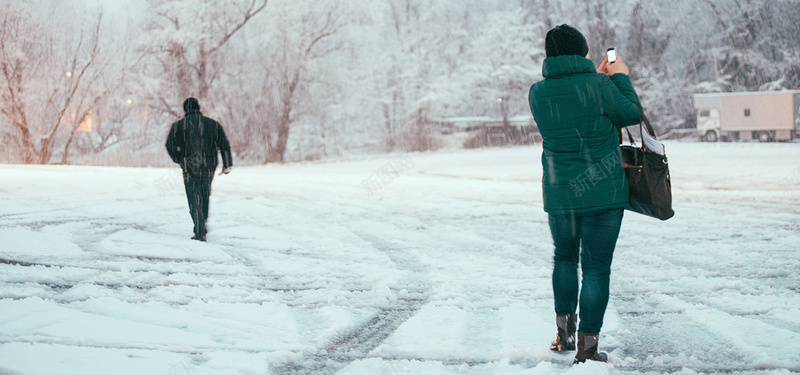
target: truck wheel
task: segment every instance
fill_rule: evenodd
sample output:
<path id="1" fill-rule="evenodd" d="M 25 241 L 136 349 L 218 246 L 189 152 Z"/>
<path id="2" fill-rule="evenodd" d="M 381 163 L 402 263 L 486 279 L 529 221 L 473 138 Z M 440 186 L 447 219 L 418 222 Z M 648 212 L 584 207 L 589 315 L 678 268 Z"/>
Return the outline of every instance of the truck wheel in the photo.
<path id="1" fill-rule="evenodd" d="M 704 140 L 707 142 L 716 142 L 718 141 L 718 137 L 715 131 L 707 131 L 704 137 Z"/>
<path id="2" fill-rule="evenodd" d="M 763 131 L 758 133 L 758 138 L 760 142 L 770 142 L 772 138 L 770 133 L 765 131 Z"/>

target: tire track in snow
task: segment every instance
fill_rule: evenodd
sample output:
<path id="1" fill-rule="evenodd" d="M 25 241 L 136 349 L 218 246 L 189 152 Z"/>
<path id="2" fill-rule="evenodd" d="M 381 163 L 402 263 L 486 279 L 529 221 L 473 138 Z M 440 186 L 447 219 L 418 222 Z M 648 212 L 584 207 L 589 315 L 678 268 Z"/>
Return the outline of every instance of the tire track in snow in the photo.
<path id="1" fill-rule="evenodd" d="M 312 352 L 305 353 L 299 358 L 270 368 L 270 374 L 333 374 L 355 361 L 367 358 L 372 350 L 379 346 L 405 322 L 414 316 L 427 303 L 430 284 L 423 270 L 423 266 L 402 249 L 397 248 L 373 236 L 360 233 L 356 233 L 366 241 L 372 243 L 373 247 L 380 249 L 394 262 L 398 270 L 407 271 L 408 275 L 400 280 L 395 287 L 390 288 L 398 298 L 390 304 L 379 309 L 377 313 L 365 323 L 350 331 L 342 334 L 324 346 Z"/>
<path id="2" fill-rule="evenodd" d="M 232 259 L 221 264 L 239 267 L 239 272 L 223 272 L 206 269 L 198 271 L 195 266 L 208 262 L 201 258 L 183 259 L 126 254 L 109 254 L 102 251 L 101 242 L 112 235 L 129 228 L 152 234 L 158 233 L 151 226 L 123 224 L 119 222 L 111 223 L 88 222 L 92 230 L 73 234 L 73 242 L 83 250 L 92 255 L 91 259 L 73 258 L 51 259 L 35 261 L 0 256 L 0 269 L 7 267 L 19 267 L 26 269 L 41 267 L 63 270 L 79 271 L 88 270 L 95 271 L 94 280 L 103 275 L 101 282 L 72 277 L 54 281 L 49 278 L 40 279 L 36 277 L 35 270 L 25 271 L 31 274 L 29 278 L 2 281 L 8 285 L 29 285 L 47 287 L 59 294 L 69 290 L 78 285 L 93 285 L 114 290 L 126 288 L 145 296 L 157 287 L 183 286 L 200 288 L 207 287 L 241 287 L 248 291 L 259 290 L 279 293 L 283 292 L 300 293 L 324 289 L 323 285 L 312 285 L 294 282 L 290 283 L 284 282 L 280 276 L 273 273 L 265 272 L 262 268 L 235 246 L 225 243 L 208 243 L 227 255 Z M 39 221 L 22 225 L 32 229 L 39 229 L 46 226 L 67 224 L 69 221 Z M 130 280 L 127 274 L 123 274 L 122 269 L 135 273 L 149 273 L 161 275 L 144 280 Z M 174 275 L 185 275 L 189 277 L 202 277 L 199 281 L 190 283 L 169 279 Z M 6 295 L 0 295 L 4 298 L 20 299 L 25 297 Z M 286 305 L 293 306 L 293 301 L 289 300 Z"/>

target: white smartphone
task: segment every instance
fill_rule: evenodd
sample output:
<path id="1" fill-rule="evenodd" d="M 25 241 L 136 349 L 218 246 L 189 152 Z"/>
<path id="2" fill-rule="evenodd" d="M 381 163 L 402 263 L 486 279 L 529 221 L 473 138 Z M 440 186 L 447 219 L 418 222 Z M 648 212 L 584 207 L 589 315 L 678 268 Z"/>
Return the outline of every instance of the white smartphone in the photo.
<path id="1" fill-rule="evenodd" d="M 608 61 L 609 64 L 613 64 L 616 60 L 616 51 L 615 47 L 611 47 L 607 49 L 607 53 Z"/>

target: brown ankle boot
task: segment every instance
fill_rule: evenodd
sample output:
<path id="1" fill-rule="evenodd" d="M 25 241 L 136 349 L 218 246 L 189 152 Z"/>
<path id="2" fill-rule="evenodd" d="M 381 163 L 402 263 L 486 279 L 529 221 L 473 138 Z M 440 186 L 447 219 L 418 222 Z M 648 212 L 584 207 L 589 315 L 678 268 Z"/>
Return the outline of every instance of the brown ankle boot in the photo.
<path id="1" fill-rule="evenodd" d="M 575 357 L 574 363 L 582 363 L 588 360 L 603 362 L 607 362 L 607 354 L 602 352 L 598 352 L 598 347 L 599 333 L 591 334 L 580 332 L 576 333 L 578 338 L 577 343 L 577 351 Z"/>
<path id="2" fill-rule="evenodd" d="M 575 350 L 576 347 L 575 342 L 575 338 L 577 318 L 576 314 L 571 314 L 567 315 L 557 315 L 556 319 L 557 327 L 557 339 L 551 344 L 550 348 L 552 351 L 561 352 Z"/>

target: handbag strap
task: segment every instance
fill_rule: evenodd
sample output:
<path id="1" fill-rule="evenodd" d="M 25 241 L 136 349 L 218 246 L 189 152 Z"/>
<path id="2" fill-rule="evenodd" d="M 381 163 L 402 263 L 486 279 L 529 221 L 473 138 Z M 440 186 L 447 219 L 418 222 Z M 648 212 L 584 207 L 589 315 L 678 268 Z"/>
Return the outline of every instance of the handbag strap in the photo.
<path id="1" fill-rule="evenodd" d="M 656 134 L 649 121 L 642 106 L 640 104 L 636 103 L 640 110 L 640 129 L 645 128 L 646 128 L 648 132 L 653 138 L 657 140 Z"/>
<path id="2" fill-rule="evenodd" d="M 644 112 L 643 107 L 639 103 L 635 103 L 640 110 L 640 120 L 639 124 L 640 128 L 640 134 L 644 134 L 645 128 L 651 136 L 657 140 L 655 132 L 648 119 Z M 637 145 L 628 127 L 624 127 L 625 130 L 628 136 L 629 141 L 633 146 Z M 645 146 L 642 140 L 642 148 Z"/>
<path id="3" fill-rule="evenodd" d="M 629 129 L 629 127 L 626 127 L 624 128 L 628 136 L 629 141 L 631 144 L 632 145 L 636 145 L 635 141 Z"/>

